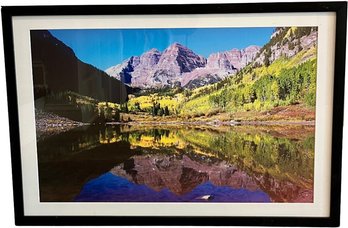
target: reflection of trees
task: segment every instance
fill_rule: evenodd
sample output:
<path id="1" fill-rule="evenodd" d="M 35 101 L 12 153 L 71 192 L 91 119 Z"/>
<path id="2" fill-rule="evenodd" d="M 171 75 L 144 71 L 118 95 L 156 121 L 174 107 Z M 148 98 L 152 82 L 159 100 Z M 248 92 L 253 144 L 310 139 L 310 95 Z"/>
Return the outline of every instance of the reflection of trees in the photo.
<path id="1" fill-rule="evenodd" d="M 170 130 L 160 129 L 139 130 L 135 131 L 120 131 L 120 127 L 118 126 L 103 126 L 103 125 L 99 127 L 99 138 L 101 143 L 110 143 L 118 141 L 122 141 L 129 142 L 131 141 L 130 138 L 135 141 L 139 142 L 145 137 L 151 138 L 152 141 L 156 142 L 160 142 L 163 136 L 168 137 L 169 137 L 170 133 Z"/>
<path id="2" fill-rule="evenodd" d="M 293 178 L 303 178 L 312 183 L 314 164 L 314 136 L 312 135 L 302 140 L 291 140 L 287 138 L 277 138 L 265 133 L 244 133 L 231 131 L 225 132 L 191 129 L 167 129 L 151 128 L 133 129 L 131 128 L 120 131 L 120 127 L 109 127 L 99 128 L 100 142 L 105 143 L 113 143 L 119 141 L 123 141 L 131 143 L 131 145 L 147 148 L 163 148 L 178 145 L 179 142 L 186 144 L 184 148 L 187 153 L 191 151 L 188 147 L 189 144 L 194 145 L 195 150 L 206 151 L 210 153 L 221 154 L 233 163 L 238 163 L 250 168 L 256 172 L 268 172 L 272 175 L 276 175 L 283 178 L 289 175 Z"/>
<path id="3" fill-rule="evenodd" d="M 180 132 L 182 138 L 193 144 L 204 148 L 211 151 L 222 153 L 233 162 L 238 158 L 251 167 L 254 165 L 254 171 L 258 171 L 263 172 L 267 169 L 272 173 L 282 176 L 286 176 L 287 173 L 297 177 L 303 177 L 311 180 L 313 178 L 314 156 L 314 136 L 309 136 L 303 140 L 299 141 L 296 141 L 285 138 L 277 138 L 264 133 L 254 134 L 249 134 L 236 132 L 214 133 L 216 132 L 188 130 Z"/>
<path id="4" fill-rule="evenodd" d="M 129 139 L 129 135 L 131 134 L 127 133 L 123 133 L 122 135 L 121 133 L 121 140 L 127 142 L 131 141 Z"/>
<path id="5" fill-rule="evenodd" d="M 121 137 L 120 128 L 119 126 L 110 126 L 100 125 L 99 128 L 99 142 L 104 144 L 109 143 L 113 143 L 121 140 L 120 137 Z M 125 141 L 127 140 L 122 140 Z"/>
<path id="6" fill-rule="evenodd" d="M 73 130 L 49 137 L 46 139 L 38 142 L 38 155 L 40 161 L 53 160 L 57 160 L 62 159 L 73 154 L 74 154 L 94 148 L 98 146 L 100 142 L 100 136 L 98 128 L 92 127 L 81 127 Z"/>
<path id="7" fill-rule="evenodd" d="M 180 128 L 155 129 L 150 127 L 128 126 L 107 126 L 101 125 L 92 127 L 71 131 L 58 135 L 39 143 L 40 152 L 38 153 L 40 161 L 62 159 L 69 155 L 95 148 L 113 148 L 124 152 L 120 145 L 125 144 L 130 145 L 132 150 L 136 147 L 139 152 L 175 154 L 177 159 L 184 155 L 196 162 L 212 165 L 216 164 L 217 159 L 222 159 L 234 165 L 256 181 L 263 190 L 271 194 L 275 201 L 285 201 L 296 198 L 303 189 L 311 189 L 313 185 L 314 155 L 314 133 L 300 140 L 293 140 L 286 138 L 275 137 L 267 133 L 255 131 L 249 133 L 233 131 L 201 130 L 188 127 Z M 113 144 L 105 147 L 99 144 Z"/>
<path id="8" fill-rule="evenodd" d="M 121 134 L 122 140 L 127 141 L 136 146 L 150 148 L 161 148 L 174 146 L 176 142 L 180 141 L 186 145 L 182 147 L 186 153 L 194 151 L 196 153 L 214 153 L 219 157 L 224 156 L 233 163 L 238 163 L 247 167 L 252 168 L 253 172 L 268 172 L 273 175 L 283 178 L 287 178 L 289 174 L 293 178 L 303 178 L 312 183 L 314 164 L 314 135 L 308 136 L 302 140 L 293 140 L 286 138 L 278 138 L 262 132 L 256 133 L 244 133 L 232 131 L 224 132 L 205 130 L 199 130 L 191 128 L 179 129 L 165 129 L 144 128 L 126 132 Z M 193 150 L 188 149 L 190 144 L 194 146 Z"/>
<path id="9" fill-rule="evenodd" d="M 134 137 L 136 141 L 140 141 L 141 139 L 141 137 L 143 133 L 138 131 L 133 132 L 131 133 L 132 135 L 132 137 Z M 128 136 L 127 140 L 129 138 Z M 129 132 L 128 135 L 129 137 Z"/>
<path id="10" fill-rule="evenodd" d="M 161 139 L 162 134 L 160 133 L 158 129 L 152 129 L 150 135 L 154 137 L 154 141 L 160 141 Z"/>
<path id="11" fill-rule="evenodd" d="M 156 150 L 160 148 L 165 149 L 174 149 L 179 147 L 182 148 L 184 142 L 178 138 L 177 134 L 177 130 L 173 129 L 154 128 L 150 128 L 147 126 L 141 126 L 143 127 L 135 126 L 137 127 L 132 127 L 128 129 L 123 127 L 122 126 L 123 132 L 122 130 L 121 137 L 123 141 L 123 135 L 128 134 L 128 142 L 134 147 L 145 148 L 156 149 Z M 172 146 L 174 148 L 168 148 Z"/>
<path id="12" fill-rule="evenodd" d="M 152 129 L 150 130 L 148 135 L 154 137 L 155 142 L 156 141 L 160 141 L 163 135 L 164 136 L 169 137 L 169 132 L 170 132 L 169 130 L 161 129 Z"/>
<path id="13" fill-rule="evenodd" d="M 293 140 L 286 138 L 278 138 L 262 132 L 257 133 L 225 132 L 201 131 L 189 129 L 186 131 L 180 131 L 180 137 L 193 145 L 203 148 L 208 151 L 212 151 L 218 154 L 223 154 L 230 163 L 237 165 L 238 169 L 245 171 L 249 176 L 253 178 L 261 189 L 269 194 L 274 202 L 295 202 L 303 200 L 307 202 L 312 202 L 314 162 L 314 135 L 313 133 L 300 140 Z"/>

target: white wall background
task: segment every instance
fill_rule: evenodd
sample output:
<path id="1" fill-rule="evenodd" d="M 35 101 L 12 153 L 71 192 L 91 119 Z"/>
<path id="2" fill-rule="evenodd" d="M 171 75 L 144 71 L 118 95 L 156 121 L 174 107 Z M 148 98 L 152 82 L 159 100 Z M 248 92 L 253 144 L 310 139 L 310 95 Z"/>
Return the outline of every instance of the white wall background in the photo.
<path id="1" fill-rule="evenodd" d="M 0 104 L 2 105 L 0 113 L 0 163 L 0 223 L 1 227 L 15 227 L 14 222 L 14 217 L 12 183 L 10 151 L 8 123 L 6 86 L 4 64 L 2 34 L 0 36 Z M 102 4 L 149 4 L 194 3 L 206 3 L 215 2 L 227 3 L 244 2 L 233 0 L 227 1 L 221 0 L 217 1 L 209 0 L 181 0 L 171 1 L 167 0 L 163 1 L 157 0 L 107 0 L 59 0 L 61 1 L 35 0 L 28 1 L 22 0 L 0 0 L 0 6 L 9 5 L 52 5 L 59 4 L 63 5 Z M 342 192 L 348 192 L 348 178 L 347 169 L 348 157 L 345 153 L 348 149 L 348 128 L 344 127 L 343 150 Z M 342 193 L 341 220 L 341 227 L 348 227 L 348 217 L 344 215 L 348 213 L 348 196 Z M 348 106 L 347 99 L 346 95 L 345 108 L 345 121 L 347 121 L 348 115 Z M 272 2 L 268 0 L 254 0 L 249 2 Z M 345 91 L 348 91 L 347 82 L 345 86 Z M 290 2 L 297 2 L 299 1 L 293 0 Z"/>

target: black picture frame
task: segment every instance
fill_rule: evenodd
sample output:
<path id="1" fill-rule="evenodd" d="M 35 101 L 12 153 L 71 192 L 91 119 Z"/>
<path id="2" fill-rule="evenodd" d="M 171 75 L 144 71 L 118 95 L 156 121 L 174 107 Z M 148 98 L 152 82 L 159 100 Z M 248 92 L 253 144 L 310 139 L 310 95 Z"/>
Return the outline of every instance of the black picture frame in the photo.
<path id="1" fill-rule="evenodd" d="M 321 227 L 332 226 L 339 226 L 340 220 L 341 178 L 342 154 L 342 142 L 344 95 L 345 67 L 347 10 L 347 2 L 300 2 L 296 3 L 259 3 L 237 4 L 202 4 L 180 5 L 101 5 L 69 6 L 2 6 L 2 18 L 5 58 L 7 89 L 10 133 L 15 214 L 15 225 L 199 225 L 203 226 L 212 225 L 259 226 L 317 226 Z M 225 13 L 229 14 L 238 13 L 279 13 L 301 12 L 336 12 L 335 58 L 334 73 L 334 92 L 333 115 L 332 134 L 331 187 L 330 210 L 330 216 L 326 218 L 311 217 L 199 217 L 185 216 L 181 217 L 149 216 L 28 216 L 24 215 L 23 192 L 22 167 L 20 149 L 20 134 L 16 79 L 14 46 L 12 20 L 13 16 L 24 16 L 83 15 L 150 15 L 173 14 L 218 14 Z"/>

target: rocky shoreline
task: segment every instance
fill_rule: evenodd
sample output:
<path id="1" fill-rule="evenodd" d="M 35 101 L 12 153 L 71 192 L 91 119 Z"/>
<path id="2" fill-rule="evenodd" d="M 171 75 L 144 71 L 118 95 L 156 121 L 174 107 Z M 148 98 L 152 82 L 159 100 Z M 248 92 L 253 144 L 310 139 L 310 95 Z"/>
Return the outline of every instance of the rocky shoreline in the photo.
<path id="1" fill-rule="evenodd" d="M 315 126 L 315 120 L 309 121 L 249 121 L 239 120 L 223 121 L 219 120 L 201 121 L 197 120 L 195 121 L 142 121 L 120 122 L 109 122 L 105 124 L 110 125 L 128 125 L 132 126 L 138 125 L 147 126 L 151 125 L 152 126 L 181 126 L 185 125 L 198 126 L 210 126 L 214 127 L 225 126 L 253 125 L 279 126 L 284 125 L 296 125 Z M 68 131 L 80 126 L 91 125 L 88 123 L 84 123 L 76 121 L 47 112 L 41 110 L 35 109 L 36 132 L 38 140 L 51 135 L 57 134 Z"/>
<path id="2" fill-rule="evenodd" d="M 111 125 L 200 125 L 221 126 L 228 126 L 249 125 L 267 125 L 271 126 L 276 125 L 300 125 L 313 126 L 315 125 L 315 121 L 237 121 L 233 120 L 229 121 L 222 121 L 217 120 L 213 121 L 161 121 L 143 121 L 121 122 L 110 122 L 106 124 Z"/>
<path id="3" fill-rule="evenodd" d="M 64 117 L 61 117 L 52 113 L 46 112 L 35 108 L 36 135 L 38 140 L 48 136 L 71 130 L 72 129 L 77 127 L 86 125 L 87 124 L 75 121 L 74 121 Z"/>

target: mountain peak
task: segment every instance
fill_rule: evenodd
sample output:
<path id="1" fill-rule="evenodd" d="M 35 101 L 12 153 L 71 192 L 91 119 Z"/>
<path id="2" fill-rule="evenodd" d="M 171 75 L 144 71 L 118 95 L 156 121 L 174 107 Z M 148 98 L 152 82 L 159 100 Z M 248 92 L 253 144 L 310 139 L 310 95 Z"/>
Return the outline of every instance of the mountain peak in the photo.
<path id="1" fill-rule="evenodd" d="M 146 52 L 147 53 L 161 53 L 158 49 L 154 48 L 151 49 Z"/>
<path id="2" fill-rule="evenodd" d="M 177 42 L 175 42 L 173 43 L 167 48 L 168 50 L 179 49 L 190 49 L 185 46 Z"/>
<path id="3" fill-rule="evenodd" d="M 178 42 L 174 42 L 171 46 L 175 46 L 182 47 L 184 46 Z"/>
<path id="4" fill-rule="evenodd" d="M 262 47 L 260 47 L 256 45 L 251 45 L 247 47 L 243 50 L 258 50 Z"/>
<path id="5" fill-rule="evenodd" d="M 190 72 L 194 69 L 200 67 L 204 67 L 206 63 L 206 59 L 203 57 L 198 55 L 188 48 L 177 42 L 172 43 L 167 49 L 165 49 L 158 63 L 157 69 L 160 69 L 157 74 L 166 75 L 169 77 L 178 76 L 185 72 Z"/>
<path id="6" fill-rule="evenodd" d="M 151 49 L 143 53 L 140 58 L 143 58 L 141 59 L 149 57 L 152 58 L 152 56 L 160 56 L 162 54 L 158 49 L 154 48 Z"/>
<path id="7" fill-rule="evenodd" d="M 250 47 L 241 50 L 235 49 L 228 51 L 213 53 L 207 59 L 197 54 L 187 47 L 175 41 L 162 52 L 158 51 L 157 49 L 153 48 L 143 53 L 140 57 L 128 60 L 107 71 L 111 75 L 131 84 L 136 87 L 151 87 L 172 86 L 176 82 L 180 82 L 184 86 L 191 80 L 195 81 L 194 86 L 218 81 L 222 79 L 226 76 L 235 73 L 237 69 L 240 69 L 250 62 L 255 56 L 259 49 Z"/>

